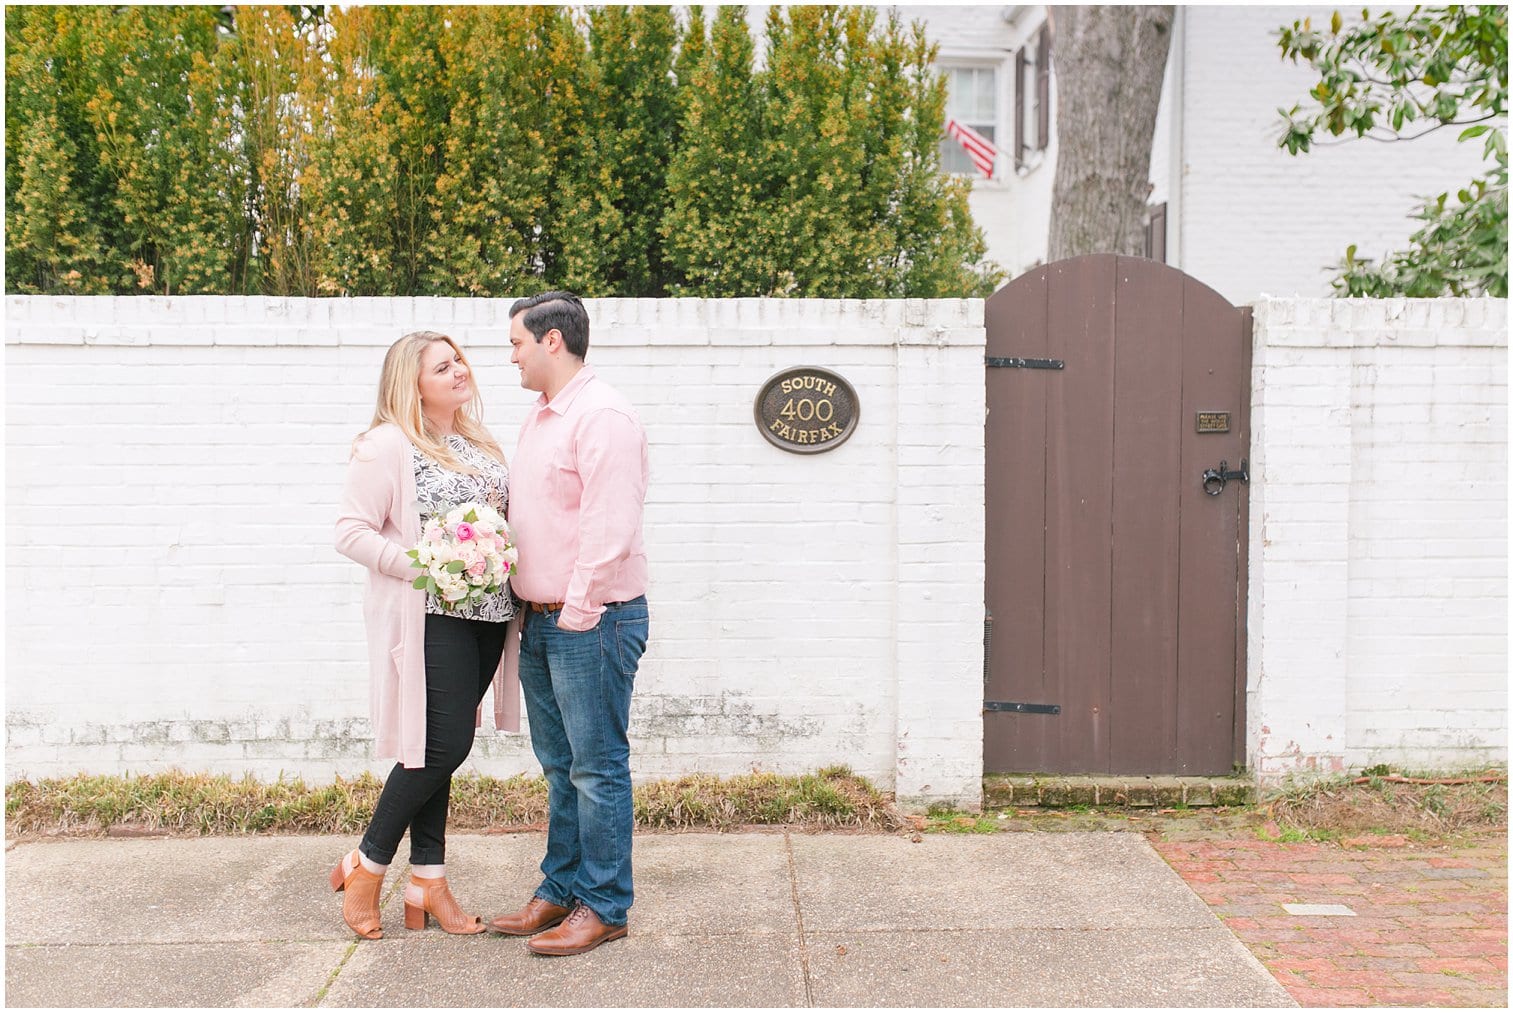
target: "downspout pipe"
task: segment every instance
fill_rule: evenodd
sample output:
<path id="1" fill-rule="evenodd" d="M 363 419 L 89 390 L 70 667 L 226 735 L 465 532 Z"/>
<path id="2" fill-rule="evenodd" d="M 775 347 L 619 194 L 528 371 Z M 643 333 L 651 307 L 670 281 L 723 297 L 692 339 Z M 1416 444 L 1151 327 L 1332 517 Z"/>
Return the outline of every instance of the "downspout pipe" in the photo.
<path id="1" fill-rule="evenodd" d="M 1168 59 L 1172 66 L 1172 91 L 1168 97 L 1171 120 L 1169 142 L 1167 214 L 1166 261 L 1172 267 L 1183 269 L 1183 212 L 1186 177 L 1184 160 L 1185 108 L 1185 52 L 1187 9 L 1186 5 L 1178 5 L 1174 13 L 1173 29 Z"/>

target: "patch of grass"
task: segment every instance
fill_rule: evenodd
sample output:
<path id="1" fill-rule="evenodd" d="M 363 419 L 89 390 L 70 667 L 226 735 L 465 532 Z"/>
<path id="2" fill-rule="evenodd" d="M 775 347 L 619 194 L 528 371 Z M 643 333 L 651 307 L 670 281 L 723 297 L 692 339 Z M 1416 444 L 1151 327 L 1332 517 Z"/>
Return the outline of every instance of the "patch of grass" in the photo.
<path id="1" fill-rule="evenodd" d="M 454 777 L 450 793 L 449 825 L 466 829 L 480 829 L 498 826 L 513 826 L 546 823 L 548 811 L 548 787 L 544 778 L 516 775 L 503 780 L 480 775 Z"/>
<path id="2" fill-rule="evenodd" d="M 224 775 L 171 772 L 133 777 L 91 776 L 14 782 L 6 787 L 7 835 L 47 832 L 96 833 L 118 825 L 178 833 L 217 834 L 280 833 L 359 833 L 371 820 L 383 783 L 370 773 L 314 787 L 297 778 L 262 782 L 250 776 L 237 779 Z M 453 779 L 451 825 L 460 829 L 545 819 L 546 786 L 541 780 L 521 776 L 505 779 L 471 775 Z"/>
<path id="3" fill-rule="evenodd" d="M 45 833 L 98 834 L 117 826 L 184 834 L 359 833 L 370 822 L 383 782 L 369 773 L 319 786 L 281 777 L 275 781 L 174 772 L 134 777 L 92 776 L 14 782 L 6 786 L 6 830 L 8 836 Z M 641 785 L 633 792 L 637 825 L 653 829 L 728 828 L 744 824 L 775 824 L 896 830 L 901 824 L 890 798 L 846 767 L 830 767 L 816 774 L 792 776 L 758 773 L 725 779 L 704 775 Z M 452 780 L 449 826 L 457 830 L 534 826 L 547 820 L 548 789 L 544 779 L 519 775 L 506 779 L 470 774 Z"/>
<path id="4" fill-rule="evenodd" d="M 1507 831 L 1507 781 L 1505 769 L 1467 773 L 1399 775 L 1383 764 L 1362 771 L 1366 783 L 1356 784 L 1353 776 L 1288 785 L 1260 807 L 1285 833 L 1293 830 L 1312 840 L 1331 840 L 1345 837 L 1401 835 L 1417 841 L 1437 840 L 1471 834 Z M 1459 784 L 1419 784 L 1386 778 L 1395 776 L 1467 781 Z"/>
<path id="5" fill-rule="evenodd" d="M 1287 826 L 1274 833 L 1267 827 L 1257 828 L 1258 836 L 1265 840 L 1292 843 L 1312 842 L 1317 843 L 1335 840 L 1340 836 L 1337 831 L 1317 828 L 1303 828 Z"/>
<path id="6" fill-rule="evenodd" d="M 995 816 L 977 816 L 962 814 L 928 818 L 923 830 L 930 833 L 977 834 L 990 834 L 998 832 L 1003 828 Z"/>
<path id="7" fill-rule="evenodd" d="M 894 831 L 902 824 L 888 797 L 846 767 L 827 767 L 817 773 L 794 776 L 760 772 L 724 779 L 710 775 L 693 775 L 672 781 L 655 782 L 639 786 L 634 793 L 637 825 L 658 829 L 685 829 L 697 827 L 724 829 L 743 824 L 774 825 L 803 825 L 827 828 L 852 827 Z"/>

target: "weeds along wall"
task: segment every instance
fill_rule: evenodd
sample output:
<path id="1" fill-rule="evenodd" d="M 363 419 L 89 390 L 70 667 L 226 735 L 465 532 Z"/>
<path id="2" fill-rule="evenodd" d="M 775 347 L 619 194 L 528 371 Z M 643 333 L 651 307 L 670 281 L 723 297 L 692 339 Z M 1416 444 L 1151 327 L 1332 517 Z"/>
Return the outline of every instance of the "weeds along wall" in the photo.
<path id="1" fill-rule="evenodd" d="M 400 335 L 419 328 L 449 332 L 468 349 L 483 389 L 487 420 L 509 454 L 531 395 L 509 363 L 507 300 L 415 298 L 8 297 L 7 302 L 7 778 L 169 769 L 321 779 L 389 767 L 371 753 L 361 601 L 363 571 L 332 548 L 332 531 L 349 445 L 370 420 L 383 352 Z M 651 643 L 637 679 L 631 722 L 633 774 L 639 779 L 766 770 L 794 773 L 844 763 L 907 800 L 976 806 L 980 798 L 983 544 L 983 310 L 980 300 L 614 300 L 590 301 L 593 366 L 638 406 L 650 441 L 651 481 L 644 521 L 650 563 Z M 848 379 L 859 395 L 860 423 L 850 440 L 830 452 L 797 456 L 770 445 L 754 423 L 753 398 L 772 373 L 795 364 L 828 367 Z M 538 771 L 527 736 L 482 729 L 468 767 L 495 775 Z"/>

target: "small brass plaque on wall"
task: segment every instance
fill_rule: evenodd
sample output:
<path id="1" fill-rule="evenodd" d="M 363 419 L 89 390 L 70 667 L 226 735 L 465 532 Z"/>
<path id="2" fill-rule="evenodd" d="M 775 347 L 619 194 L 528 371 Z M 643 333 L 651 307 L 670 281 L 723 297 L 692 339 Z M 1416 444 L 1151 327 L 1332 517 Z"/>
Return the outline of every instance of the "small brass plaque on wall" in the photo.
<path id="1" fill-rule="evenodd" d="M 1196 432 L 1201 433 L 1225 433 L 1230 431 L 1230 412 L 1197 412 L 1196 417 Z"/>
<path id="2" fill-rule="evenodd" d="M 854 388 L 840 374 L 818 367 L 793 367 L 777 373 L 764 384 L 756 398 L 754 406 L 755 421 L 763 436 L 778 448 L 795 453 L 810 454 L 831 450 L 847 439 L 855 429 L 859 418 L 859 406 Z"/>

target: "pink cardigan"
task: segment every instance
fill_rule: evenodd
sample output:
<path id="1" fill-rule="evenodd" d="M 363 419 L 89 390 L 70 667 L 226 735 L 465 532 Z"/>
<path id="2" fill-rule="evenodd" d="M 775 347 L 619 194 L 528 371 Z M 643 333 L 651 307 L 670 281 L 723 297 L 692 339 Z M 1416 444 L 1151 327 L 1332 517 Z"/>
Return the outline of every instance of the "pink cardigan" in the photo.
<path id="1" fill-rule="evenodd" d="M 371 671 L 370 714 L 379 758 L 393 756 L 406 769 L 425 766 L 426 724 L 426 686 L 424 653 L 425 593 L 410 586 L 418 572 L 405 552 L 418 543 L 420 526 L 410 442 L 396 425 L 383 423 L 358 439 L 349 464 L 340 512 L 335 529 L 337 551 L 369 569 L 364 608 Z M 504 655 L 493 681 L 495 727 L 501 730 L 518 731 L 520 712 L 518 619 L 508 623 Z"/>

